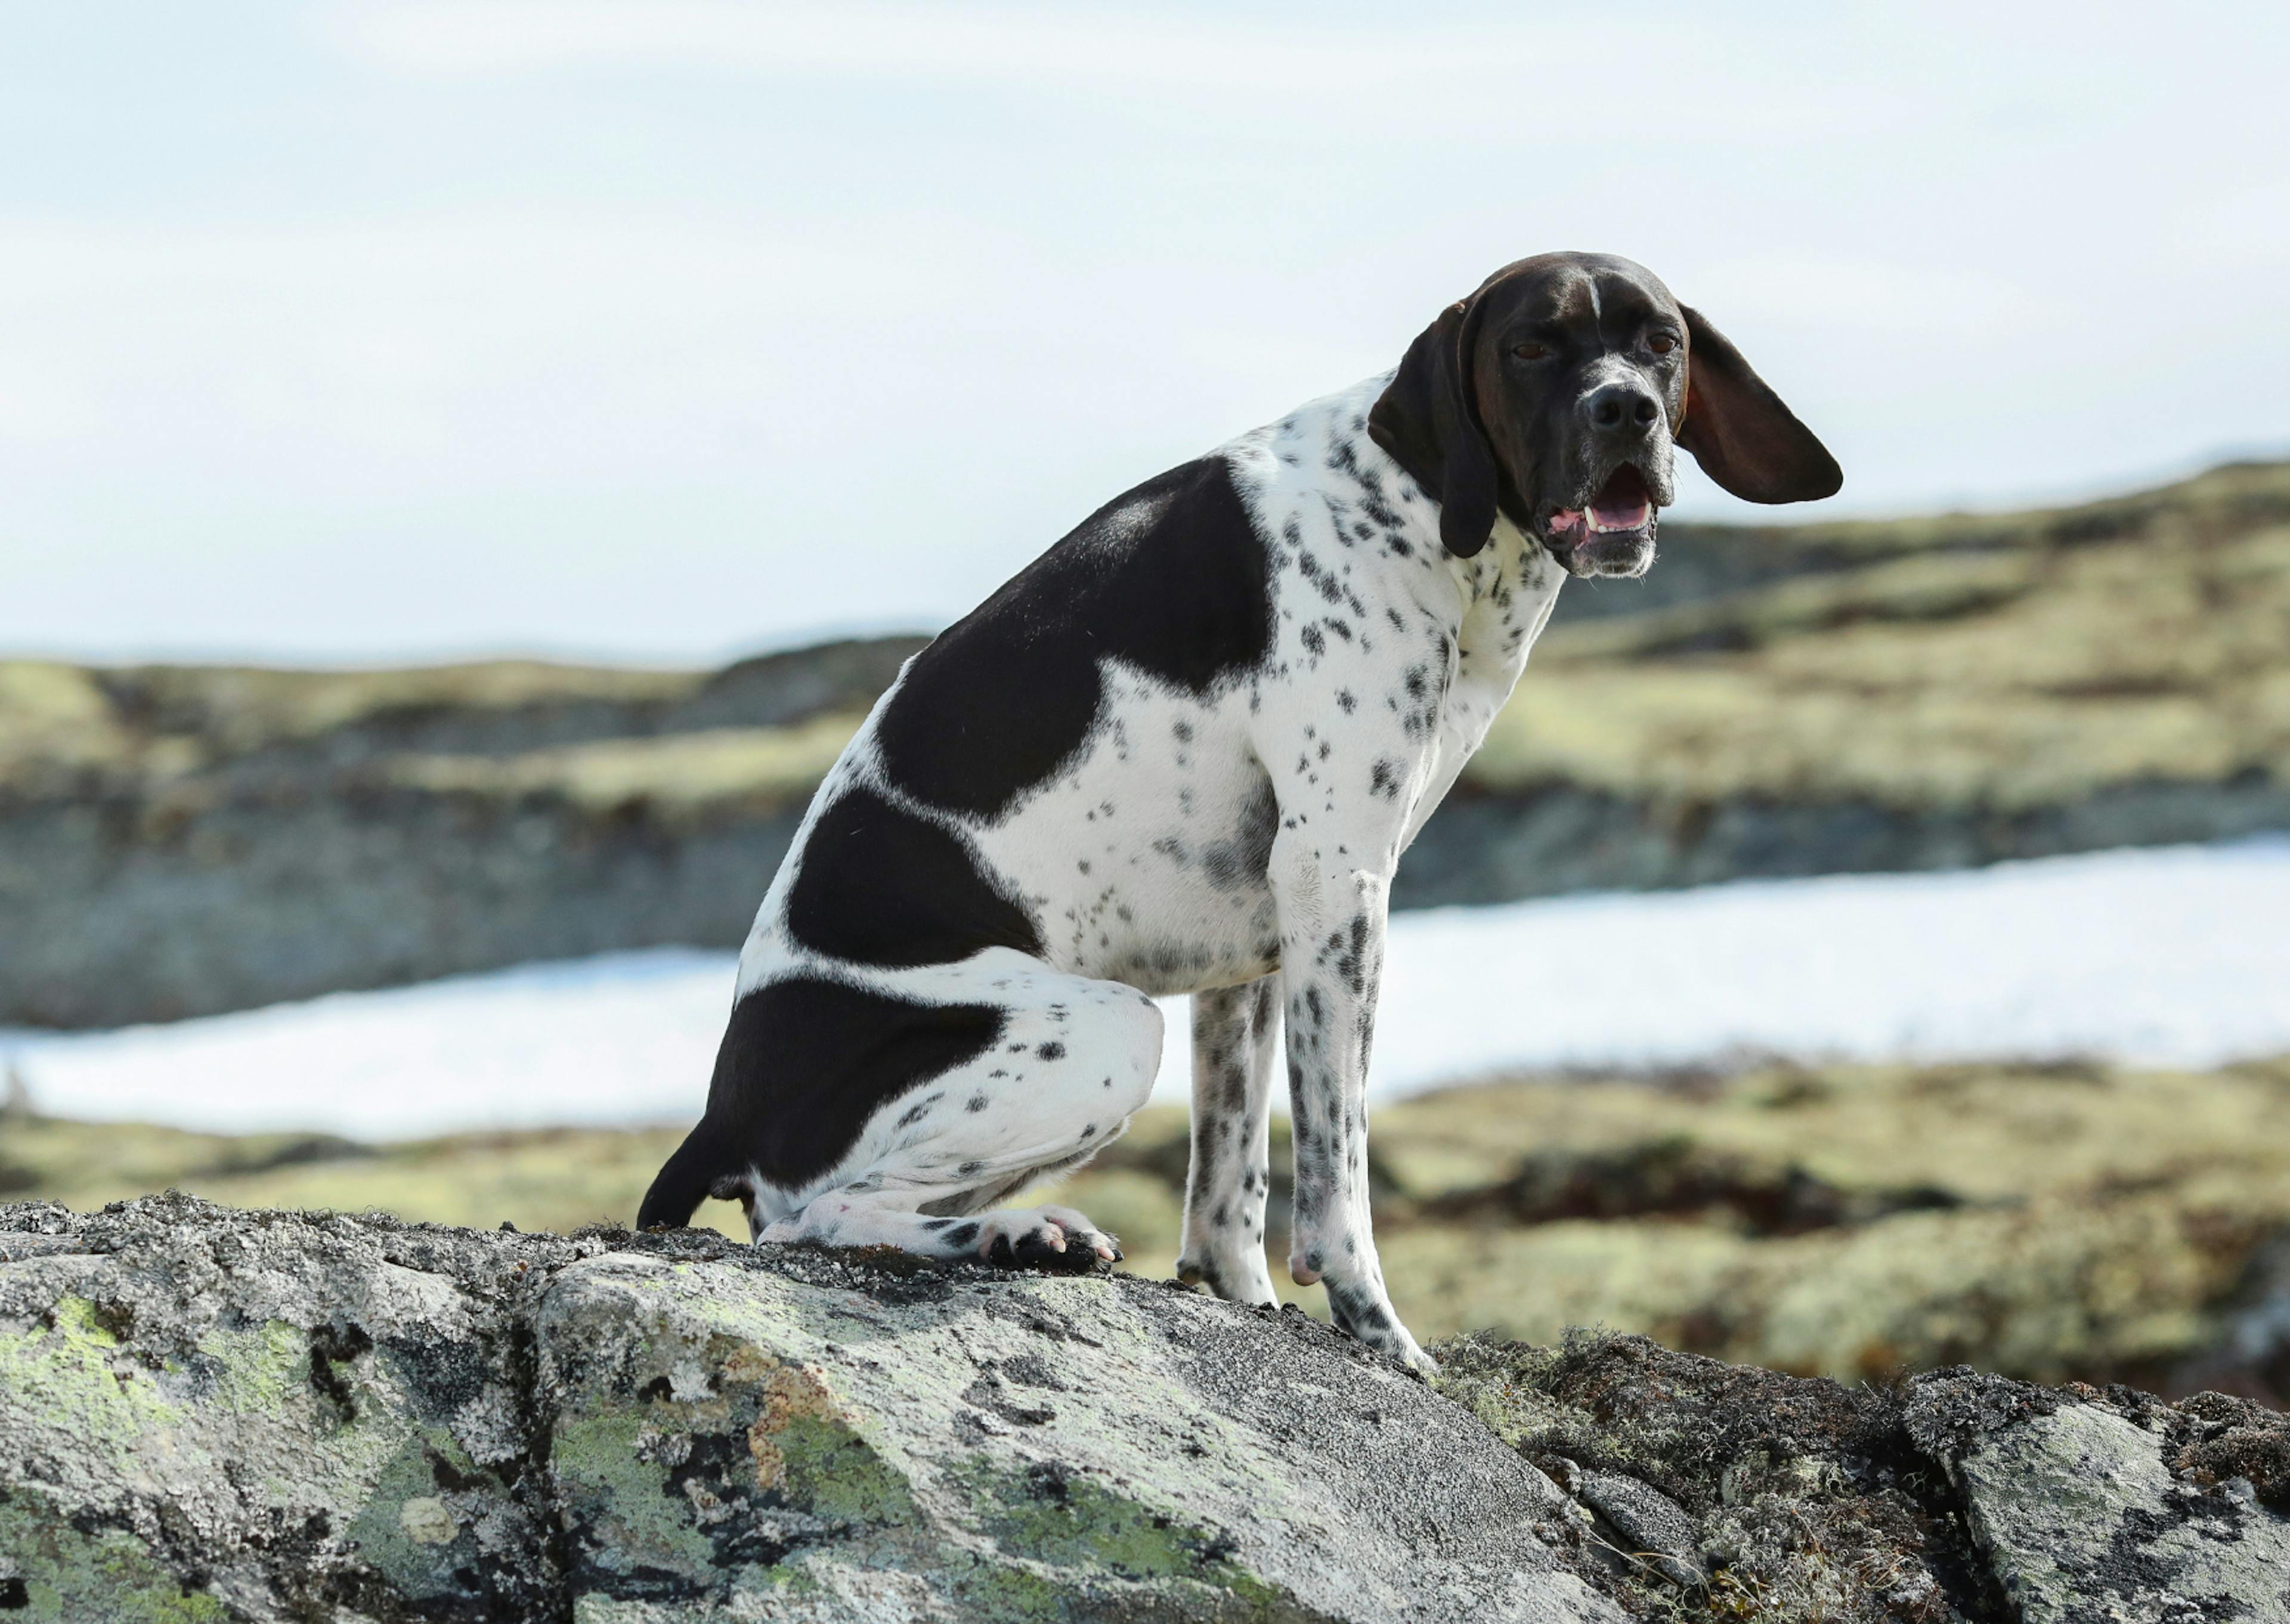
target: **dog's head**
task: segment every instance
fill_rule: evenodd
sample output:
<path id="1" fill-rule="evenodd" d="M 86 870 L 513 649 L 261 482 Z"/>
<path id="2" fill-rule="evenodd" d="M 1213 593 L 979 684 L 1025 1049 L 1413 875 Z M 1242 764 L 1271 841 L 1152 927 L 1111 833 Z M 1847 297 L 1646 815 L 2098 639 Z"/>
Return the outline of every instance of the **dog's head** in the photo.
<path id="1" fill-rule="evenodd" d="M 1843 483 L 1837 462 L 1722 334 L 1642 266 L 1617 257 L 1569 252 L 1541 255 L 1506 266 L 1418 336 L 1370 416 L 1369 434 L 1442 504 L 1442 539 L 1453 554 L 1469 556 L 1485 546 L 1499 510 L 1576 576 L 1639 576 L 1653 560 L 1658 509 L 1674 500 L 1673 447 L 1684 446 L 1722 488 L 1750 500 L 1775 504 L 1828 497 Z"/>

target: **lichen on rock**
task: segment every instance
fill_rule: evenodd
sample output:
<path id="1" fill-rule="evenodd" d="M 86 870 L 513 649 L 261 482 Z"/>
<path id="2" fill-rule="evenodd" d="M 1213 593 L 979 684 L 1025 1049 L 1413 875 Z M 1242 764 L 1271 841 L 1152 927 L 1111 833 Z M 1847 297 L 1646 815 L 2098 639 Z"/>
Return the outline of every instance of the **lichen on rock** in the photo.
<path id="1" fill-rule="evenodd" d="M 0 1208 L 0 1608 L 34 1620 L 572 1621 L 575 1624 L 876 1620 L 1357 1621 L 1875 1620 L 2289 1618 L 2290 1523 L 2279 1508 L 2290 1421 L 2221 1394 L 2172 1407 L 2123 1389 L 2046 1389 L 1955 1369 L 1892 1387 L 1842 1387 L 1671 1353 L 1641 1339 L 1581 1334 L 1551 1349 L 1474 1337 L 1445 1343 L 1437 1390 L 1295 1311 L 1252 1310 L 1136 1278 L 1006 1273 L 873 1253 L 737 1245 L 712 1234 L 517 1236 L 333 1215 L 242 1212 L 171 1195 L 80 1215 L 46 1203 Z"/>

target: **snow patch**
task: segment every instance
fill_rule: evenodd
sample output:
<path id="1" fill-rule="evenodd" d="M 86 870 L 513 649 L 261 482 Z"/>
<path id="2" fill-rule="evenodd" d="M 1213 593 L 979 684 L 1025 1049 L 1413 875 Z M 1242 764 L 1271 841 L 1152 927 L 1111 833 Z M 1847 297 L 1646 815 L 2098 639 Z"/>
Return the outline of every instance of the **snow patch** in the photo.
<path id="1" fill-rule="evenodd" d="M 2159 1066 L 2205 1067 L 2290 1049 L 2290 839 L 2134 851 L 2005 864 L 1977 871 L 1740 883 L 1678 892 L 1595 894 L 1494 907 L 1405 913 L 1395 919 L 1377 1027 L 1374 1093 L 1388 1097 L 1508 1068 L 1671 1066 L 1746 1050 L 1816 1059 L 2045 1059 L 2082 1055 Z M 57 1115 L 233 1131 L 298 1127 L 382 1140 L 484 1127 L 695 1120 L 733 987 L 734 956 L 672 949 L 619 954 L 158 1026 L 70 1035 L 0 1031 L 0 1055 L 21 1068 L 38 1108 Z M 1173 999 L 1157 1098 L 1184 1100 L 1188 1070 L 1184 1002 Z"/>

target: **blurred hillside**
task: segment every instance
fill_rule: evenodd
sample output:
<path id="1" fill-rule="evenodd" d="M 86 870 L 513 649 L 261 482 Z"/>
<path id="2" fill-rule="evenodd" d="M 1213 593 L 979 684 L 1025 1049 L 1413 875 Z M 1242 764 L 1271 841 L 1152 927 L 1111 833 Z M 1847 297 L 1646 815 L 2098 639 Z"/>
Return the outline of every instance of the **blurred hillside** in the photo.
<path id="1" fill-rule="evenodd" d="M 1579 1324 L 1648 1333 L 1669 1347 L 1853 1380 L 1958 1362 L 2036 1380 L 2126 1380 L 2173 1394 L 2222 1387 L 2280 1404 L 2290 1396 L 2290 1065 L 2278 1060 L 2193 1075 L 2095 1066 L 1761 1067 L 1634 1080 L 1532 1076 L 1425 1096 L 1378 1109 L 1371 1160 L 1379 1243 L 1397 1303 L 1420 1336 L 1483 1327 L 1546 1344 Z M 377 1147 L 304 1133 L 234 1137 L 39 1118 L 0 1110 L 0 1198 L 52 1197 L 81 1209 L 172 1186 L 237 1205 L 388 1210 L 409 1219 L 561 1231 L 602 1219 L 625 1223 L 679 1130 L 559 1130 L 467 1135 Z M 1167 1277 L 1176 1259 L 1187 1149 L 1184 1110 L 1153 1107 L 1059 1194 L 1121 1236 L 1133 1273 Z M 1287 1287 L 1285 1263 L 1289 1151 L 1276 1121 L 1269 1250 L 1282 1289 L 1317 1314 L 1321 1293 Z M 695 1220 L 746 1237 L 736 1208 L 711 1201 Z"/>
<path id="2" fill-rule="evenodd" d="M 1400 904 L 1497 900 L 1592 887 L 1662 887 L 1750 876 L 1953 867 L 2023 856 L 2290 828 L 2290 464 L 2239 464 L 2135 497 L 2028 513 L 1743 530 L 1673 525 L 1646 582 L 1570 585 L 1510 708 L 1401 869 Z M 625 947 L 736 944 L 819 776 L 919 637 L 831 644 L 696 674 L 504 662 L 369 673 L 0 662 L 0 1023 L 92 1027 L 169 1018 Z"/>

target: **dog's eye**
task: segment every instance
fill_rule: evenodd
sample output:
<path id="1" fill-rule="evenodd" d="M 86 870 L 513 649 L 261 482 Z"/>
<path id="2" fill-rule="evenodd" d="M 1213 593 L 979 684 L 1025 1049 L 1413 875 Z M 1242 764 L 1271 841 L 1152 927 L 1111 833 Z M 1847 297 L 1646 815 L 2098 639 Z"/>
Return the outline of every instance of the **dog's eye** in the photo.
<path id="1" fill-rule="evenodd" d="M 1520 360 L 1533 361 L 1547 358 L 1551 352 L 1548 347 L 1538 342 L 1527 341 L 1515 347 L 1512 353 Z"/>
<path id="2" fill-rule="evenodd" d="M 1650 335 L 1648 340 L 1649 347 L 1656 355 L 1668 355 L 1677 348 L 1677 340 L 1671 333 L 1657 332 Z"/>

